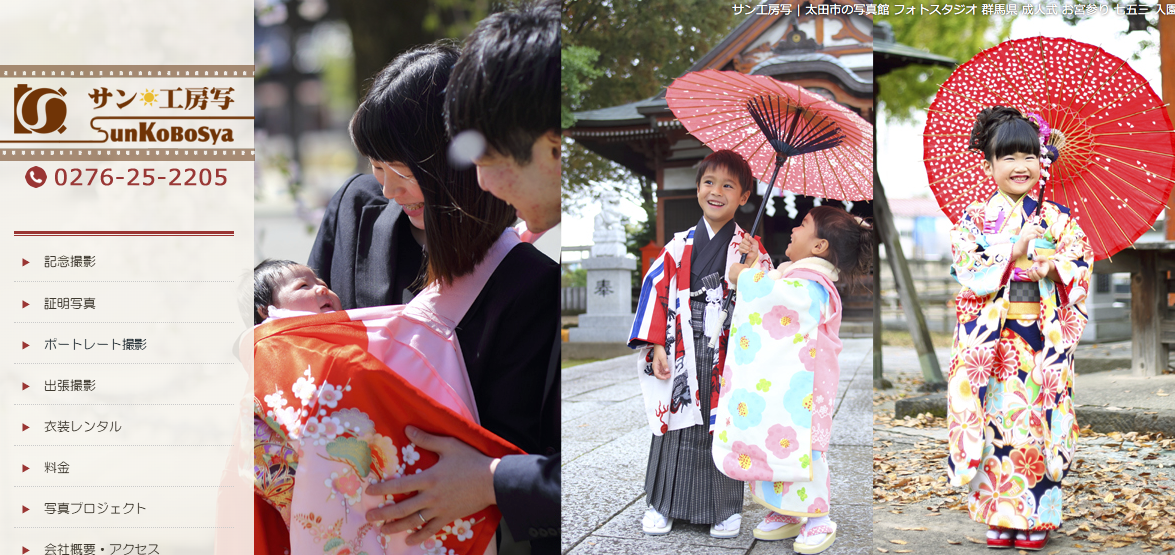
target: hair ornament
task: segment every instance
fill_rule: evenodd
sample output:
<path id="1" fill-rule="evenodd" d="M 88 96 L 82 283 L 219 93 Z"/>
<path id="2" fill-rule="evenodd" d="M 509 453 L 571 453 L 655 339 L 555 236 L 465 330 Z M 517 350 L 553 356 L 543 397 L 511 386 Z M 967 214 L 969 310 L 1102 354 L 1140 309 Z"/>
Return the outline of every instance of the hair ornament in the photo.
<path id="1" fill-rule="evenodd" d="M 1040 179 L 1045 183 L 1050 177 L 1049 166 L 1059 158 L 1060 153 L 1059 149 L 1064 143 L 1064 136 L 1058 131 L 1052 130 L 1045 119 L 1037 113 L 1026 113 L 1024 116 L 1038 126 L 1038 133 L 1041 146 L 1040 155 Z"/>
<path id="2" fill-rule="evenodd" d="M 1051 131 L 1050 127 L 1043 117 L 1035 113 L 1026 113 L 1025 117 L 1036 124 L 1038 128 L 1038 134 L 1042 143 L 1047 142 Z"/>

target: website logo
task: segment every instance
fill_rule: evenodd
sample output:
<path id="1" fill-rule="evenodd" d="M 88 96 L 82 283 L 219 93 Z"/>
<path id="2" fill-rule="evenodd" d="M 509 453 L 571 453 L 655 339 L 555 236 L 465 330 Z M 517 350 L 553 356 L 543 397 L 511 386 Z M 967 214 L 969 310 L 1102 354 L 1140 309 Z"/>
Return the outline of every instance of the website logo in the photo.
<path id="1" fill-rule="evenodd" d="M 23 83 L 14 88 L 14 132 L 18 134 L 47 134 L 53 132 L 63 133 L 66 129 L 64 125 L 67 109 L 63 97 L 67 94 L 63 87 L 55 90 L 47 88 L 32 89 Z"/>

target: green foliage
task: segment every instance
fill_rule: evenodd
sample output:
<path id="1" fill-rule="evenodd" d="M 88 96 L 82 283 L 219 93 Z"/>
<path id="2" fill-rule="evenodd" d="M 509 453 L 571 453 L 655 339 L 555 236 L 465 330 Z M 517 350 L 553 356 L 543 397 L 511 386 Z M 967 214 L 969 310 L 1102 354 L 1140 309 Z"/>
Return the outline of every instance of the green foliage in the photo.
<path id="1" fill-rule="evenodd" d="M 489 0 L 424 0 L 412 2 L 372 2 L 365 0 L 331 0 L 332 8 L 347 24 L 351 32 L 354 57 L 353 82 L 351 89 L 361 96 L 366 92 L 370 79 L 398 55 L 412 48 L 446 38 L 461 41 L 473 30 L 478 22 L 489 14 Z"/>
<path id="2" fill-rule="evenodd" d="M 956 16 L 946 17 L 914 15 L 877 15 L 875 21 L 887 21 L 893 26 L 895 38 L 897 42 L 953 58 L 961 64 L 972 58 L 977 53 L 1008 39 L 1013 19 L 1029 17 L 1039 19 L 1061 17 L 1068 25 L 1075 25 L 1089 18 L 1075 16 L 1073 10 L 1062 10 L 1058 14 L 1003 16 Z M 925 111 L 942 83 L 949 77 L 951 70 L 942 67 L 910 66 L 878 78 L 880 98 L 888 117 L 895 121 L 910 121 L 916 111 Z M 1138 61 L 1143 53 L 1159 47 L 1150 32 L 1130 35 L 1139 44 L 1130 59 Z M 1065 6 L 1107 6 L 1112 10 L 1132 3 L 1116 0 L 1073 0 Z M 1119 26 L 1124 34 L 1129 25 L 1126 17 L 1097 17 L 1111 26 Z M 1056 3 L 1048 1 L 1028 2 L 1039 8 L 1057 8 Z M 978 0 L 964 0 L 961 4 L 977 6 L 977 14 L 985 2 Z M 1151 25 L 1155 25 L 1152 17 L 1148 20 Z"/>
<path id="3" fill-rule="evenodd" d="M 619 2 L 595 0 L 566 0 L 562 21 L 564 53 L 564 128 L 570 124 L 566 112 L 598 109 L 636 101 L 655 95 L 690 67 L 733 29 L 742 19 L 736 18 L 730 5 L 710 0 L 646 0 L 639 2 Z M 631 201 L 639 202 L 648 214 L 645 224 L 629 228 L 629 252 L 639 255 L 637 249 L 655 238 L 655 183 L 593 153 L 565 138 L 563 152 L 563 212 L 577 214 L 609 187 Z M 575 94 L 567 96 L 571 85 Z M 566 74 L 570 65 L 573 75 Z"/>
<path id="4" fill-rule="evenodd" d="M 489 15 L 489 0 L 429 0 L 422 22 L 422 29 L 444 38 L 462 39 L 474 29 L 479 21 Z"/>
<path id="5" fill-rule="evenodd" d="M 876 16 L 875 21 L 887 21 L 892 25 L 896 42 L 952 58 L 962 64 L 982 50 L 1005 40 L 1009 36 L 1012 18 L 1002 16 L 960 15 L 945 17 L 905 14 Z M 911 65 L 878 78 L 880 92 L 879 99 L 891 121 L 911 121 L 916 112 L 925 111 L 943 82 L 949 77 L 951 69 L 921 65 Z M 977 14 L 984 2 L 977 0 L 963 0 L 961 4 L 977 6 Z M 987 38 L 994 34 L 994 41 Z"/>
<path id="6" fill-rule="evenodd" d="M 586 273 L 586 269 L 581 268 L 573 270 L 569 270 L 565 269 L 561 277 L 561 287 L 585 287 L 587 278 Z"/>
<path id="7" fill-rule="evenodd" d="M 603 72 L 603 78 L 591 80 L 583 97 L 582 109 L 593 109 L 613 106 L 649 97 L 655 94 L 686 70 L 720 40 L 726 36 L 741 19 L 736 19 L 730 4 L 708 0 L 646 0 L 639 2 L 612 2 L 596 0 L 567 0 L 562 21 L 564 45 L 587 46 L 599 52 L 597 65 Z"/>
<path id="8" fill-rule="evenodd" d="M 599 57 L 599 52 L 592 48 L 584 46 L 566 46 L 561 49 L 561 124 L 562 128 L 568 128 L 574 125 L 576 119 L 572 113 L 575 107 L 581 105 L 583 92 L 587 87 L 587 83 L 603 75 L 603 71 L 593 66 Z"/>

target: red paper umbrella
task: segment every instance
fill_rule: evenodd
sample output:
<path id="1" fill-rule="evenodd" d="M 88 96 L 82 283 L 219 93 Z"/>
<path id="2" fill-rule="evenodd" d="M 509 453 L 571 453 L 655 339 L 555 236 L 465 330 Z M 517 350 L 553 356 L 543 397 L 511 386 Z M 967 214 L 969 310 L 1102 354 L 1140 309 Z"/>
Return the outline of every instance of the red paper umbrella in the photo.
<path id="1" fill-rule="evenodd" d="M 749 163 L 756 178 L 767 183 L 768 171 L 773 170 L 779 156 L 784 158 L 779 170 L 781 188 L 804 195 L 841 200 L 871 200 L 873 195 L 873 127 L 854 113 L 833 101 L 796 85 L 779 81 L 767 76 L 756 76 L 727 71 L 706 70 L 687 74 L 675 80 L 668 89 L 666 97 L 669 107 L 690 133 L 714 150 L 729 149 L 739 152 Z"/>
<path id="2" fill-rule="evenodd" d="M 1175 134 L 1162 102 L 1143 78 L 1124 61 L 1095 46 L 1068 39 L 1036 37 L 1005 42 L 982 52 L 955 70 L 941 88 L 930 108 L 924 139 L 925 164 L 931 187 L 943 211 L 953 221 L 958 221 L 968 203 L 987 200 L 996 190 L 996 184 L 981 171 L 982 154 L 968 149 L 969 137 L 977 114 L 986 107 L 998 105 L 1014 107 L 1025 113 L 1038 113 L 1052 130 L 1059 130 L 1064 137 L 1059 160 L 1051 166 L 1045 197 L 1069 208 L 1091 241 L 1096 259 L 1103 259 L 1130 245 L 1156 221 L 1175 184 Z"/>

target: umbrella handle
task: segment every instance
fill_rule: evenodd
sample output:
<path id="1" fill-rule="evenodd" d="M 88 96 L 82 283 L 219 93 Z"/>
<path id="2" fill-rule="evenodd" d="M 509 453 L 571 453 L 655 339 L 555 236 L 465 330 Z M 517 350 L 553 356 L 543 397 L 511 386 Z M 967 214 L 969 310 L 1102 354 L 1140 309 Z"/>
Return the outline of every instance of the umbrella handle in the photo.
<path id="1" fill-rule="evenodd" d="M 1038 200 L 1038 204 L 1034 212 L 1034 222 L 1039 222 L 1041 218 L 1043 204 L 1045 200 L 1046 182 L 1042 179 L 1040 193 Z M 1027 258 L 1030 262 L 1034 260 L 1034 245 L 1030 245 L 1027 254 Z"/>
<path id="2" fill-rule="evenodd" d="M 750 236 L 755 236 L 764 215 L 767 203 L 773 191 L 775 182 L 782 166 L 787 160 L 787 156 L 776 153 L 775 166 L 769 186 L 762 199 L 750 232 Z M 745 264 L 747 255 L 745 252 L 740 259 L 740 264 Z"/>

